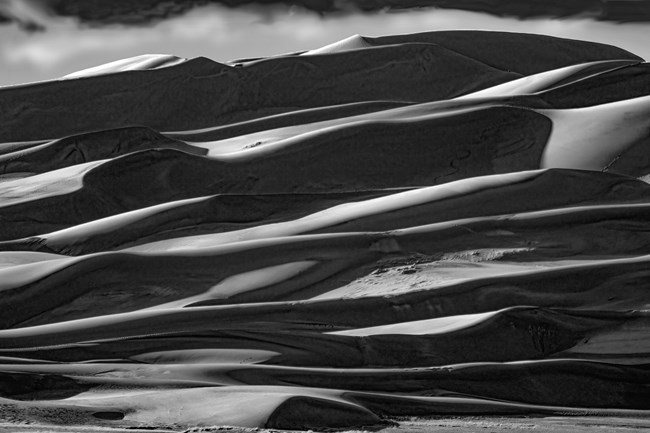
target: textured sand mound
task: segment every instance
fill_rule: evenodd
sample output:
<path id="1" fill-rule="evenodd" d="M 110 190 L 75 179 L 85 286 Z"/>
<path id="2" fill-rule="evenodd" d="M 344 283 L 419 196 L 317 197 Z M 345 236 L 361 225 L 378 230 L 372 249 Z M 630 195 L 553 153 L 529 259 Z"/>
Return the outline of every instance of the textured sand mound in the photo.
<path id="1" fill-rule="evenodd" d="M 21 141 L 29 138 L 48 139 L 109 127 L 113 128 L 139 124 L 159 130 L 178 130 L 212 126 L 216 117 L 221 117 L 219 123 L 258 116 L 264 113 L 369 100 L 389 100 L 423 102 L 457 96 L 527 75 L 574 64 L 598 60 L 641 59 L 623 50 L 606 45 L 524 34 L 467 31 L 463 32 L 438 32 L 383 38 L 365 38 L 374 47 L 358 50 L 327 53 L 319 55 L 278 57 L 249 63 L 240 68 L 219 64 L 204 58 L 197 58 L 160 69 L 119 72 L 108 69 L 112 73 L 32 86 L 19 86 L 2 89 L 3 130 L 0 141 Z M 40 125 L 38 138 L 24 130 L 26 125 L 38 121 Z M 101 117 L 92 109 L 102 105 Z M 19 116 L 14 107 L 22 107 Z M 59 100 L 67 101 L 62 108 Z M 29 107 L 24 106 L 26 100 L 30 101 Z"/>
<path id="2" fill-rule="evenodd" d="M 113 74 L 45 83 L 40 86 L 17 86 L 2 89 L 4 121 L 9 127 L 0 137 L 0 141 L 17 141 L 32 137 L 33 133 L 22 132 L 26 124 L 48 113 L 46 122 L 42 120 L 38 138 L 46 139 L 104 128 L 114 128 L 136 124 L 148 126 L 158 130 L 179 130 L 213 126 L 217 117 L 220 123 L 291 110 L 370 100 L 387 100 L 423 102 L 457 96 L 519 77 L 513 73 L 504 72 L 436 45 L 414 43 L 373 48 L 356 52 L 345 52 L 305 57 L 290 57 L 272 58 L 249 64 L 240 68 L 223 65 L 204 58 L 192 59 L 178 65 L 161 69 L 120 73 L 119 79 Z M 26 115 L 17 116 L 12 110 L 25 98 L 32 101 Z M 51 105 L 59 106 L 60 97 L 68 101 L 65 107 L 52 111 Z M 101 116 L 92 107 L 103 106 Z M 445 64 L 444 68 L 437 67 L 440 62 Z"/>
<path id="3" fill-rule="evenodd" d="M 32 194 L 25 193 L 9 201 L 0 209 L 3 219 L 14 223 L 6 228 L 5 239 L 24 237 L 61 228 L 55 224 L 61 221 L 81 223 L 123 212 L 170 201 L 215 194 L 256 194 L 344 192 L 399 187 L 413 187 L 437 184 L 466 177 L 538 168 L 550 128 L 549 119 L 532 111 L 506 107 L 494 107 L 460 113 L 452 117 L 355 124 L 342 128 L 325 129 L 314 134 L 307 134 L 267 151 L 263 148 L 249 150 L 254 154 L 234 159 L 211 159 L 170 149 L 155 149 L 130 153 L 120 157 L 89 164 L 83 173 L 70 167 L 53 171 L 30 180 Z M 40 220 L 53 225 L 34 230 L 33 216 L 25 222 L 25 215 L 41 215 Z M 0 184 L 0 194 L 14 198 L 14 183 Z M 290 175 L 279 174 L 289 169 Z"/>
<path id="4" fill-rule="evenodd" d="M 203 58 L 187 60 L 159 55 L 128 59 L 80 72 L 64 79 L 0 89 L 0 384 L 0 418 L 13 422 L 113 428 L 182 429 L 198 426 L 318 430 L 383 428 L 404 417 L 451 415 L 583 415 L 650 416 L 650 316 L 650 185 L 643 180 L 650 174 L 648 68 L 638 57 L 614 47 L 533 35 L 466 31 L 430 33 L 373 38 L 357 36 L 308 52 L 222 64 Z"/>
<path id="5" fill-rule="evenodd" d="M 358 35 L 354 35 L 350 37 L 319 48 L 302 53 L 302 55 L 310 55 L 331 53 L 372 47 L 371 39 Z"/>
<path id="6" fill-rule="evenodd" d="M 353 193 L 307 194 L 221 195 L 170 202 L 112 216 L 36 237 L 3 242 L 3 248 L 8 249 L 54 251 L 71 255 L 132 246 L 159 240 L 170 240 L 147 248 L 173 248 L 191 244 L 208 246 L 241 240 L 290 235 L 303 233 L 386 230 L 489 215 L 496 215 L 573 205 L 597 205 L 610 197 L 613 201 L 643 202 L 648 193 L 647 184 L 615 176 L 563 170 L 547 170 L 467 179 L 429 188 L 416 189 L 411 192 L 396 193 L 388 190 L 364 191 Z M 600 212 L 643 212 L 643 207 L 621 205 L 610 209 L 605 205 Z M 562 196 L 544 194 L 568 182 L 573 186 Z M 532 193 L 543 195 L 543 202 L 531 203 L 525 199 Z M 559 212 L 565 216 L 585 214 L 590 211 L 577 208 L 573 211 Z M 363 200 L 374 196 L 387 196 L 381 199 Z M 336 206 L 347 201 L 359 203 Z M 334 208 L 310 214 L 330 206 Z"/>
<path id="7" fill-rule="evenodd" d="M 583 80 L 568 83 L 543 93 L 540 95 L 544 100 L 558 108 L 572 108 L 603 104 L 610 102 L 635 98 L 647 95 L 650 88 L 650 65 L 646 63 L 640 63 L 605 72 Z"/>
<path id="8" fill-rule="evenodd" d="M 6 153 L 0 156 L 0 163 L 4 177 L 12 173 L 27 173 L 32 174 L 43 173 L 65 167 L 94 161 L 112 158 L 146 149 L 173 149 L 193 154 L 201 155 L 207 153 L 202 149 L 166 137 L 150 129 L 141 127 L 127 127 L 127 128 L 108 130 L 72 136 L 48 142 L 25 149 Z"/>
<path id="9" fill-rule="evenodd" d="M 184 62 L 186 59 L 175 56 L 163 54 L 147 54 L 119 60 L 102 65 L 71 73 L 62 78 L 79 78 L 97 75 L 108 74 L 118 72 L 138 70 L 147 70 L 168 67 Z"/>
<path id="10" fill-rule="evenodd" d="M 370 38 L 370 43 L 381 44 L 399 44 L 408 41 L 438 44 L 499 69 L 511 71 L 524 75 L 528 75 L 573 64 L 601 60 L 614 60 L 625 59 L 644 60 L 639 57 L 619 48 L 603 44 L 559 38 L 541 35 L 488 31 L 439 31 L 417 34 L 389 36 Z"/>

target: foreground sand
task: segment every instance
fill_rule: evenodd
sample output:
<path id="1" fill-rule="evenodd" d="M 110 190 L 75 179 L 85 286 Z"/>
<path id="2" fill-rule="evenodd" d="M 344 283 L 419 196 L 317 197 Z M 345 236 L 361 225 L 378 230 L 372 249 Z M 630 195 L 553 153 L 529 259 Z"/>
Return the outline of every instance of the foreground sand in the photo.
<path id="1" fill-rule="evenodd" d="M 472 431 L 505 432 L 509 433 L 528 432 L 544 433 L 583 432 L 603 431 L 615 433 L 637 433 L 646 429 L 648 424 L 647 419 L 641 418 L 593 417 L 528 417 L 480 417 L 465 416 L 461 417 L 442 417 L 431 419 L 401 419 L 398 426 L 389 426 L 381 431 L 385 433 L 425 433 L 432 432 L 451 433 Z M 56 425 L 22 425 L 6 424 L 0 424 L 0 432 L 28 433 L 53 432 L 78 433 L 94 432 L 101 433 L 132 433 L 143 432 L 166 433 L 174 430 L 164 429 L 148 429 L 144 430 L 135 428 L 125 429 L 90 426 L 86 427 L 78 426 L 73 427 Z M 211 427 L 197 427 L 183 430 L 184 433 L 207 433 L 211 432 L 232 433 L 273 433 L 279 430 L 235 427 L 231 426 L 213 426 Z M 355 432 L 360 432 L 365 430 L 351 430 Z"/>
<path id="2" fill-rule="evenodd" d="M 471 32 L 437 32 L 379 38 L 354 37 L 305 53 L 221 64 L 205 59 L 147 56 L 87 70 L 61 80 L 0 89 L 0 312 L 0 415 L 8 429 L 35 431 L 57 424 L 59 429 L 192 429 L 216 425 L 287 430 L 386 429 L 393 431 L 469 429 L 560 431 L 605 425 L 612 432 L 650 424 L 650 183 L 650 68 L 641 59 L 615 47 L 529 35 Z"/>

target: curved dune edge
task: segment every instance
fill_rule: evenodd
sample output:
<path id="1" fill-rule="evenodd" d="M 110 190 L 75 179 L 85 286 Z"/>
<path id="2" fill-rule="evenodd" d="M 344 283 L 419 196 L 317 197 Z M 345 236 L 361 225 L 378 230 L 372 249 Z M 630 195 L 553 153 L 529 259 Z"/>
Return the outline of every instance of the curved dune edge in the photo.
<path id="1" fill-rule="evenodd" d="M 119 60 L 68 74 L 63 77 L 65 79 L 72 79 L 119 72 L 138 70 L 148 70 L 174 66 L 188 60 L 187 59 L 175 56 L 162 54 L 147 54 Z"/>
<path id="2" fill-rule="evenodd" d="M 312 51 L 224 63 L 159 54 L 125 59 L 53 81 L 0 88 L 0 312 L 0 416 L 13 422 L 106 428 L 183 429 L 226 425 L 249 429 L 324 430 L 381 429 L 409 416 L 606 416 L 646 418 L 650 415 L 650 221 L 649 66 L 640 58 L 615 47 L 525 34 L 461 31 L 375 37 L 355 36 Z"/>

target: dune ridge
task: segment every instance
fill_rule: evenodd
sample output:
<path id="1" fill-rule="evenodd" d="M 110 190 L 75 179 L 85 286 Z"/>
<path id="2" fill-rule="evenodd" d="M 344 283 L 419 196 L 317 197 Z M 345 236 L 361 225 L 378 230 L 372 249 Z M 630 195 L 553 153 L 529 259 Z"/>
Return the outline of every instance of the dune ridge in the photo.
<path id="1" fill-rule="evenodd" d="M 643 59 L 616 47 L 526 34 L 459 31 L 377 37 L 357 36 L 300 53 L 222 63 L 164 55 L 127 59 L 54 80 L 0 88 L 0 359 L 0 417 L 8 422 L 132 429 L 225 426 L 295 430 L 380 429 L 408 416 L 479 415 L 543 416 L 592 415 L 650 419 L 650 220 L 649 70 Z"/>

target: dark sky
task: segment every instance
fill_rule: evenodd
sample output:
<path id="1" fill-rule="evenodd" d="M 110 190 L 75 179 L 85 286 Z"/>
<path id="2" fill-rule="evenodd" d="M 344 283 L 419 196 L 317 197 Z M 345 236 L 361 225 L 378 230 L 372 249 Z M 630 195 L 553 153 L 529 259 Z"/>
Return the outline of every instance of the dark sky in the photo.
<path id="1" fill-rule="evenodd" d="M 486 29 L 548 34 L 556 36 L 597 41 L 619 46 L 649 59 L 650 14 L 647 1 L 485 0 L 301 0 L 290 4 L 265 0 L 266 5 L 255 4 L 233 7 L 239 0 L 214 1 L 202 0 L 177 2 L 156 0 L 0 0 L 0 86 L 55 78 L 82 69 L 126 57 L 150 53 L 167 53 L 185 57 L 205 56 L 220 61 L 246 57 L 263 56 L 312 49 L 355 34 L 372 36 L 449 29 Z M 389 8 L 390 4 L 404 6 L 435 4 L 439 8 Z M 465 10 L 447 9 L 451 5 Z"/>
<path id="2" fill-rule="evenodd" d="M 483 12 L 499 16 L 515 17 L 525 19 L 538 17 L 563 18 L 574 16 L 589 16 L 599 20 L 621 22 L 641 22 L 650 20 L 650 3 L 644 0 L 448 0 L 294 0 L 289 2 L 277 0 L 137 0 L 4 0 L 4 4 L 29 3 L 31 8 L 39 9 L 54 16 L 76 17 L 80 22 L 100 24 L 118 23 L 130 25 L 144 24 L 177 16 L 195 8 L 211 4 L 233 8 L 260 5 L 296 6 L 324 15 L 357 10 L 368 12 L 390 9 L 395 10 L 402 10 L 420 7 L 433 7 Z M 20 21 L 20 17 L 8 13 L 4 14 L 0 13 L 0 20 L 9 21 Z M 39 28 L 35 23 L 22 22 L 26 30 L 35 30 Z"/>

